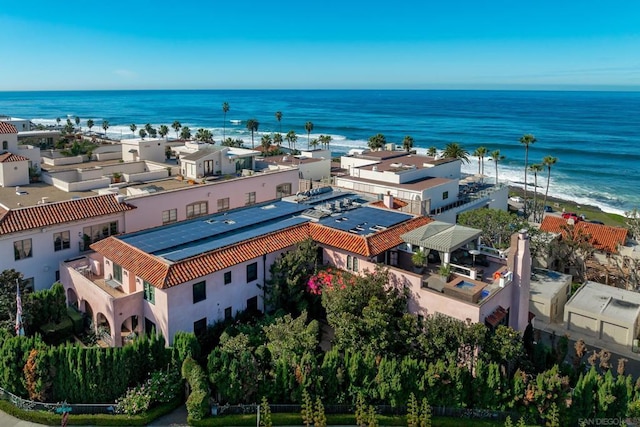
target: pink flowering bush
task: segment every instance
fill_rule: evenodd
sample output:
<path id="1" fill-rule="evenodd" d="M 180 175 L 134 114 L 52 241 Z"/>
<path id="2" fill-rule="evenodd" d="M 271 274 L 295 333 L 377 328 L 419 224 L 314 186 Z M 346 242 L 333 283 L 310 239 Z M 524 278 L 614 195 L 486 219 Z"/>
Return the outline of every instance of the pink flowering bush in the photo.
<path id="1" fill-rule="evenodd" d="M 329 267 L 323 270 L 321 270 L 310 278 L 307 284 L 308 291 L 312 294 L 317 295 L 321 295 L 324 291 L 329 290 L 340 289 L 344 290 L 348 285 L 351 286 L 355 284 L 355 278 L 347 272 Z"/>
<path id="2" fill-rule="evenodd" d="M 182 390 L 182 381 L 178 372 L 171 369 L 166 371 L 159 371 L 153 372 L 149 378 L 142 384 L 132 388 L 128 389 L 125 395 L 116 401 L 116 412 L 128 415 L 135 415 L 146 411 L 156 404 L 170 402 L 178 397 Z"/>

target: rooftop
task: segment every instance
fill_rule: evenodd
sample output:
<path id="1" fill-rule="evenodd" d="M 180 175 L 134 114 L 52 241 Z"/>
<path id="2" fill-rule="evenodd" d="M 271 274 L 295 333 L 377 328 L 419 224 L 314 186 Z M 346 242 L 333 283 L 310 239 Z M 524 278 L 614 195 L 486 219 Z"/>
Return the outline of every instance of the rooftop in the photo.
<path id="1" fill-rule="evenodd" d="M 0 134 L 17 134 L 17 128 L 12 124 L 0 121 Z"/>
<path id="2" fill-rule="evenodd" d="M 534 268 L 532 271 L 530 283 L 530 293 L 532 296 L 536 295 L 543 296 L 547 298 L 551 298 L 557 294 L 562 289 L 571 283 L 572 277 L 571 275 L 565 274 L 555 271 L 538 268 Z"/>
<path id="3" fill-rule="evenodd" d="M 629 323 L 634 323 L 640 314 L 640 293 L 629 291 L 590 281 L 586 281 L 572 297 L 567 303 L 567 308 L 576 309 L 589 313 L 597 314 Z"/>
<path id="4" fill-rule="evenodd" d="M 586 234 L 590 235 L 589 241 L 594 248 L 612 253 L 618 253 L 618 245 L 624 245 L 626 241 L 628 230 L 624 228 L 597 224 L 584 221 L 575 222 L 574 228 Z M 568 222 L 569 221 L 561 217 L 553 215 L 546 215 L 543 220 L 540 226 L 541 231 L 565 235 Z"/>
<path id="5" fill-rule="evenodd" d="M 376 164 L 368 165 L 360 167 L 361 169 L 370 170 L 376 170 L 380 172 L 386 171 L 397 172 L 407 170 L 432 167 L 436 165 L 448 163 L 456 160 L 452 158 L 436 159 L 433 157 L 404 153 L 403 156 L 385 159 Z"/>
<path id="6" fill-rule="evenodd" d="M 427 177 L 404 183 L 395 183 L 371 179 L 349 176 L 341 176 L 340 179 L 351 180 L 351 181 L 367 183 L 378 184 L 387 187 L 393 187 L 407 190 L 420 191 L 436 187 L 453 181 L 449 179 L 437 177 Z"/>

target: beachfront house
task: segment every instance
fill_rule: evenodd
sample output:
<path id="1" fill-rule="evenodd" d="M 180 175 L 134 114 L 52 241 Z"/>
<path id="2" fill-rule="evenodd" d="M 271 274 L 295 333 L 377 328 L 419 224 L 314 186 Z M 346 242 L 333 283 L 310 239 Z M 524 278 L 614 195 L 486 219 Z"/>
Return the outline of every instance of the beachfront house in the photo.
<path id="1" fill-rule="evenodd" d="M 151 161 L 161 163 L 166 159 L 165 148 L 166 140 L 161 138 L 135 138 L 133 139 L 123 139 L 120 141 L 121 151 L 121 157 L 124 162 Z"/>
<path id="2" fill-rule="evenodd" d="M 342 172 L 333 178 L 336 186 L 381 198 L 387 193 L 406 204 L 405 210 L 418 214 L 429 215 L 444 222 L 455 223 L 459 213 L 482 207 L 506 209 L 507 203 L 508 189 L 504 186 L 478 182 L 464 183 L 460 171 L 462 161 L 452 158 L 439 159 L 432 157 L 408 153 L 404 151 L 364 151 L 341 157 L 340 168 Z"/>
<path id="3" fill-rule="evenodd" d="M 291 249 L 295 243 L 311 238 L 321 247 L 323 263 L 358 274 L 382 264 L 389 270 L 391 285 L 405 287 L 411 294 L 410 311 L 420 315 L 442 313 L 495 327 L 505 323 L 523 331 L 529 321 L 528 300 L 528 243 L 526 235 L 517 235 L 512 258 L 496 264 L 494 274 L 481 281 L 454 275 L 450 292 L 431 290 L 425 285 L 425 275 L 403 268 L 399 248 L 407 246 L 402 236 L 431 222 L 430 218 L 370 206 L 358 195 L 325 187 L 277 201 L 273 201 L 109 238 L 92 245 L 93 253 L 61 263 L 61 281 L 65 288 L 68 302 L 89 315 L 104 336 L 104 341 L 117 346 L 122 345 L 135 334 L 159 329 L 171 344 L 176 331 L 200 332 L 210 323 L 235 315 L 239 310 L 264 308 L 262 285 L 269 276 L 269 267 L 282 252 Z M 468 296 L 478 290 L 478 298 Z"/>

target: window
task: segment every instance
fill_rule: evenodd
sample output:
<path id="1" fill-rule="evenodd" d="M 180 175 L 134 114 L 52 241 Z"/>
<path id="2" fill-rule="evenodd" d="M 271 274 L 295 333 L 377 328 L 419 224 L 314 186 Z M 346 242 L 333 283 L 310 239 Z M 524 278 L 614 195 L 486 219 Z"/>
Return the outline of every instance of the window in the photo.
<path id="1" fill-rule="evenodd" d="M 206 299 L 206 283 L 207 282 L 204 281 L 196 283 L 193 286 L 193 304 L 197 303 Z"/>
<path id="2" fill-rule="evenodd" d="M 218 212 L 223 211 L 229 210 L 230 206 L 229 202 L 229 198 L 228 197 L 226 198 L 218 199 L 217 202 L 217 208 Z"/>
<path id="3" fill-rule="evenodd" d="M 64 232 L 55 233 L 53 234 L 54 244 L 54 251 L 59 251 L 65 249 L 70 249 L 70 231 L 62 231 Z"/>
<path id="4" fill-rule="evenodd" d="M 449 193 L 450 192 L 447 191 L 443 192 L 442 197 L 443 201 L 444 200 L 448 199 L 449 195 Z"/>
<path id="5" fill-rule="evenodd" d="M 198 202 L 187 205 L 186 210 L 186 214 L 187 218 L 193 218 L 205 215 L 208 213 L 208 202 L 204 201 L 202 202 Z"/>
<path id="6" fill-rule="evenodd" d="M 254 297 L 247 299 L 247 310 L 250 311 L 257 311 L 258 309 L 258 298 L 259 297 L 255 296 Z"/>
<path id="7" fill-rule="evenodd" d="M 231 271 L 228 271 L 224 273 L 224 285 L 230 284 L 232 280 L 232 275 Z"/>
<path id="8" fill-rule="evenodd" d="M 254 192 L 250 192 L 245 194 L 245 205 L 252 205 L 256 203 L 256 193 Z"/>
<path id="9" fill-rule="evenodd" d="M 148 301 L 149 303 L 154 304 L 155 304 L 155 287 L 146 281 L 143 281 L 144 293 L 144 299 Z"/>
<path id="10" fill-rule="evenodd" d="M 279 198 L 291 195 L 291 183 L 286 183 L 284 184 L 278 185 L 276 188 L 276 198 Z"/>
<path id="11" fill-rule="evenodd" d="M 255 262 L 251 264 L 248 264 L 246 268 L 247 278 L 247 283 L 257 280 L 258 275 L 257 274 L 258 269 L 257 268 L 257 262 Z"/>
<path id="12" fill-rule="evenodd" d="M 112 235 L 118 234 L 118 224 L 117 220 L 112 222 L 99 224 L 88 226 L 83 228 L 83 241 L 84 245 L 83 250 L 89 250 L 89 245 L 96 242 L 108 237 Z"/>
<path id="13" fill-rule="evenodd" d="M 2 144 L 2 149 L 4 150 L 8 150 L 8 141 L 3 141 Z"/>
<path id="14" fill-rule="evenodd" d="M 172 223 L 177 221 L 177 209 L 169 209 L 171 210 L 166 210 L 162 212 L 162 224 L 167 224 Z"/>
<path id="15" fill-rule="evenodd" d="M 206 332 L 207 325 L 207 321 L 206 317 L 201 319 L 194 322 L 193 331 L 196 336 L 199 336 Z"/>
<path id="16" fill-rule="evenodd" d="M 113 266 L 113 279 L 121 283 L 122 283 L 122 266 L 119 265 L 114 263 Z"/>
<path id="17" fill-rule="evenodd" d="M 347 255 L 347 264 L 346 269 L 349 270 L 358 272 L 358 258 L 350 255 Z"/>
<path id="18" fill-rule="evenodd" d="M 19 260 L 28 258 L 32 257 L 32 239 L 27 239 L 14 242 L 14 256 L 15 260 Z"/>
<path id="19" fill-rule="evenodd" d="M 232 307 L 227 307 L 226 309 L 225 307 L 224 316 L 225 320 L 233 319 L 232 318 Z"/>
<path id="20" fill-rule="evenodd" d="M 33 292 L 34 290 L 34 278 L 33 277 L 29 278 L 21 279 L 24 286 L 25 291 Z"/>

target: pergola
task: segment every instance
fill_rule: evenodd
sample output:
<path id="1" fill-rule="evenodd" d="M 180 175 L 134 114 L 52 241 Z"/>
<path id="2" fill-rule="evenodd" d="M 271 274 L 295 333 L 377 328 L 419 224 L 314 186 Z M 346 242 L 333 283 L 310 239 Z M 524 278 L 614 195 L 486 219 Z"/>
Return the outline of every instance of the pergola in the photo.
<path id="1" fill-rule="evenodd" d="M 454 251 L 477 239 L 481 234 L 481 230 L 454 224 L 447 223 L 439 221 L 434 221 L 401 235 L 401 238 L 407 243 L 418 246 L 424 251 L 425 249 L 438 251 L 442 254 L 441 259 L 444 265 L 450 263 L 450 255 Z"/>

